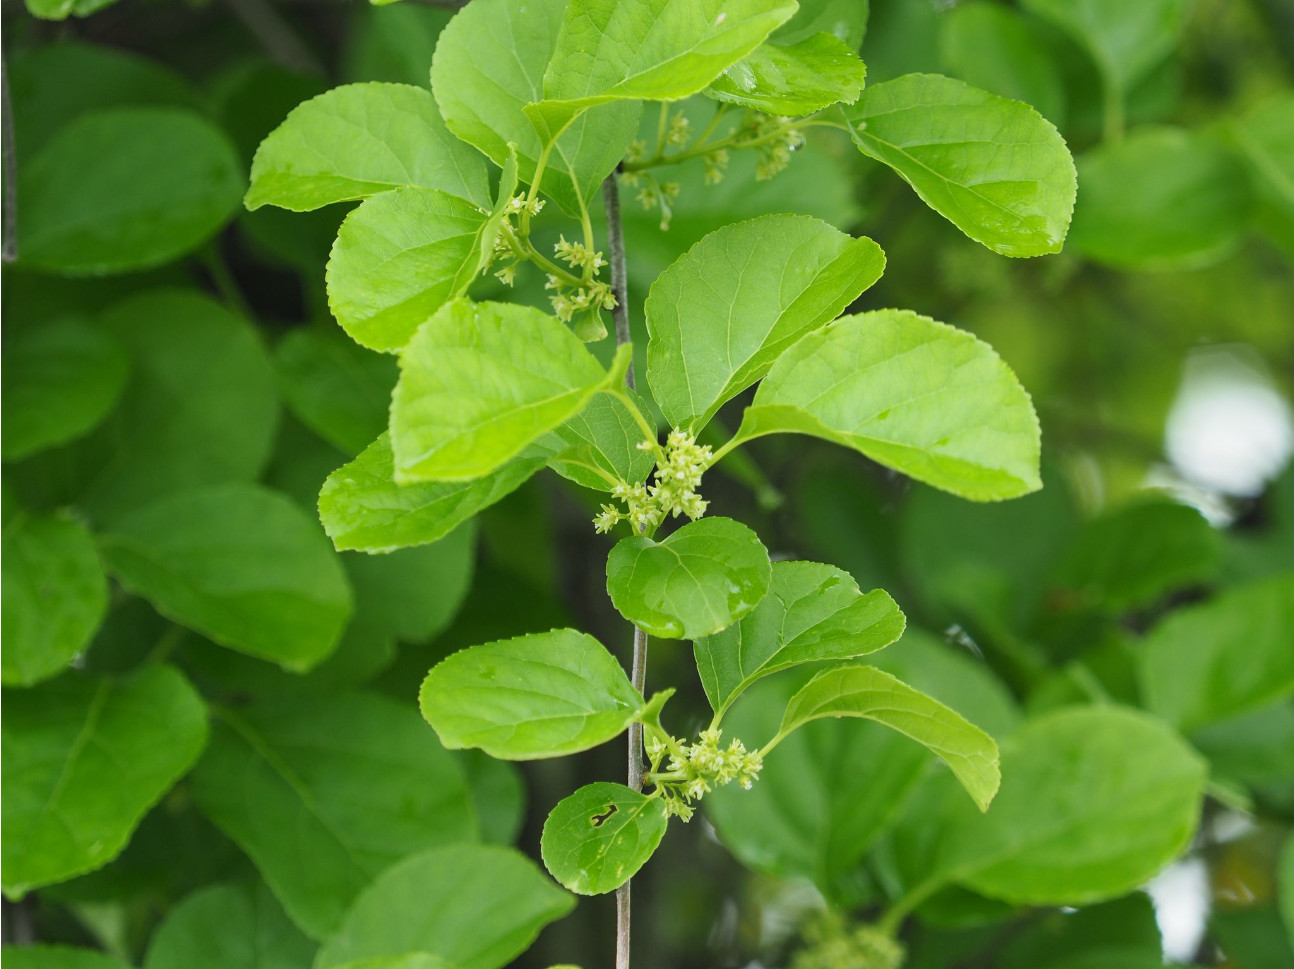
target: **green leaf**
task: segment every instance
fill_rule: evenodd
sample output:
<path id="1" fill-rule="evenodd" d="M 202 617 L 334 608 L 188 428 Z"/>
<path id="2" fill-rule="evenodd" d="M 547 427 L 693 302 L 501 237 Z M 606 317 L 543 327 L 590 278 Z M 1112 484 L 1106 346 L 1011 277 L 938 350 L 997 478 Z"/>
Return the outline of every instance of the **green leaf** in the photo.
<path id="1" fill-rule="evenodd" d="M 287 405 L 298 419 L 322 438 L 349 455 L 358 454 L 385 430 L 391 394 L 398 376 L 397 363 L 388 356 L 369 352 L 330 328 L 295 328 L 279 343 L 275 355 L 280 387 Z"/>
<path id="2" fill-rule="evenodd" d="M 1150 896 L 1144 892 L 1136 892 L 1127 897 L 1074 912 L 1054 911 L 1040 914 L 1040 918 L 1006 943 L 996 954 L 994 969 L 1159 969 L 1164 965 L 1163 942 Z"/>
<path id="3" fill-rule="evenodd" d="M 236 709 L 221 709 L 215 722 L 210 747 L 193 775 L 193 792 L 201 811 L 245 850 L 293 920 L 311 937 L 320 939 L 337 928 L 356 897 L 386 868 L 413 852 L 448 843 L 475 840 L 477 832 L 465 782 L 455 760 L 430 738 L 409 705 L 365 693 L 335 693 L 300 697 L 273 696 Z"/>
<path id="4" fill-rule="evenodd" d="M 947 71 L 960 79 L 994 94 L 1033 105 L 1046 118 L 1060 127 L 1065 119 L 1066 94 L 1060 68 L 1037 23 L 1012 8 L 978 0 L 957 5 L 941 14 L 939 41 L 941 60 Z"/>
<path id="5" fill-rule="evenodd" d="M 438 956 L 427 953 L 408 953 L 398 956 L 385 956 L 348 961 L 336 969 L 456 969 L 447 962 Z"/>
<path id="6" fill-rule="evenodd" d="M 394 460 L 388 435 L 383 434 L 354 460 L 328 476 L 319 497 L 319 513 L 325 529 L 337 549 L 382 552 L 437 541 L 483 509 L 506 497 L 545 465 L 545 455 L 526 452 L 486 476 L 464 482 L 399 485 L 394 482 Z"/>
<path id="7" fill-rule="evenodd" d="M 794 44 L 822 32 L 830 33 L 842 41 L 852 50 L 857 51 L 862 44 L 868 22 L 869 0 L 800 0 L 796 13 L 772 34 L 776 42 L 784 44 Z"/>
<path id="8" fill-rule="evenodd" d="M 1071 237 L 1073 248 L 1095 261 L 1122 269 L 1191 269 L 1217 262 L 1236 247 L 1246 228 L 1250 201 L 1243 168 L 1229 152 L 1207 135 L 1173 128 L 1146 128 L 1119 142 L 1099 147 L 1080 158 L 1083 193 L 1075 212 Z"/>
<path id="9" fill-rule="evenodd" d="M 180 289 L 142 293 L 110 307 L 102 325 L 128 347 L 134 370 L 121 404 L 101 430 L 104 456 L 82 501 L 102 517 L 110 518 L 178 490 L 225 482 L 254 480 L 261 474 L 270 455 L 277 416 L 273 368 L 255 328 L 208 297 Z"/>
<path id="10" fill-rule="evenodd" d="M 834 35 L 826 32 L 815 34 L 791 46 L 769 41 L 724 71 L 704 92 L 713 99 L 774 115 L 795 116 L 808 115 L 840 102 L 853 103 L 863 88 L 867 71 L 855 50 Z"/>
<path id="11" fill-rule="evenodd" d="M 725 226 L 702 239 L 657 278 L 645 303 L 648 331 L 648 381 L 668 421 L 675 426 L 704 426 L 727 400 L 765 376 L 779 355 L 803 336 L 829 322 L 882 275 L 886 257 L 877 244 L 866 237 L 855 239 L 825 223 L 807 216 L 773 215 Z"/>
<path id="12" fill-rule="evenodd" d="M 1087 524 L 1060 567 L 1060 579 L 1066 591 L 1077 596 L 1082 605 L 1117 613 L 1132 608 L 1151 605 L 1167 593 L 1211 578 L 1220 564 L 1223 549 L 1221 536 L 1196 509 L 1167 500 L 1142 501 L 1107 513 Z"/>
<path id="13" fill-rule="evenodd" d="M 359 958 L 401 955 L 418 952 L 438 956 L 458 969 L 499 969 L 526 949 L 543 926 L 570 913 L 575 900 L 544 877 L 535 864 L 514 850 L 492 846 L 461 845 L 425 851 L 389 868 L 360 896 L 337 933 L 325 944 L 315 963 L 317 969 L 329 969 Z"/>
<path id="14" fill-rule="evenodd" d="M 162 614 L 224 645 L 299 672 L 309 669 L 335 649 L 352 609 L 350 589 L 339 561 L 314 523 L 286 497 L 256 485 L 225 485 L 181 493 L 158 501 L 118 520 L 102 538 L 102 551 L 109 571 L 128 589 L 147 598 Z"/>
<path id="15" fill-rule="evenodd" d="M 882 310 L 842 318 L 809 335 L 782 354 L 760 386 L 738 432 L 739 441 L 781 431 L 810 434 L 856 450 L 886 466 L 964 498 L 981 501 L 1016 497 L 1039 489 L 1040 431 L 1029 397 L 1009 368 L 991 348 L 970 334 L 907 310 Z"/>
<path id="16" fill-rule="evenodd" d="M 258 882 L 253 885 L 217 885 L 204 888 L 189 895 L 173 907 L 151 936 L 143 969 L 195 969 L 202 966 L 218 966 L 222 969 L 309 969 L 317 947 L 293 925 L 265 885 Z"/>
<path id="17" fill-rule="evenodd" d="M 641 712 L 644 700 L 632 686 L 618 662 L 594 637 L 569 629 L 558 629 L 470 647 L 455 653 L 432 668 L 421 686 L 419 700 L 422 713 L 448 749 L 476 747 L 497 758 L 511 760 L 539 759 L 577 752 L 599 745 L 619 735 Z"/>
<path id="18" fill-rule="evenodd" d="M 525 821 L 527 796 L 526 782 L 518 768 L 511 763 L 493 758 L 481 751 L 469 750 L 458 753 L 457 758 L 466 776 L 479 824 L 482 842 L 507 846 L 515 842 Z"/>
<path id="19" fill-rule="evenodd" d="M 523 10 L 510 0 L 474 0 L 458 12 L 440 36 L 432 63 L 432 89 L 449 129 L 502 167 L 508 162 L 510 145 L 515 144 L 521 179 L 531 183 L 544 146 L 522 108 L 542 97 L 544 71 L 551 61 L 567 0 L 530 0 Z M 578 215 L 580 197 L 588 203 L 597 196 L 602 180 L 614 170 L 637 133 L 640 108 L 636 103 L 618 103 L 595 108 L 576 120 L 555 143 L 541 182 L 542 190 L 571 214 Z"/>
<path id="20" fill-rule="evenodd" d="M 485 163 L 470 147 L 459 142 L 446 127 L 430 91 L 409 85 L 372 82 L 340 86 L 301 104 L 262 142 L 254 159 L 245 203 L 250 210 L 269 204 L 295 211 L 308 211 L 335 202 L 361 199 L 408 185 L 437 189 L 487 208 L 492 204 Z"/>
<path id="21" fill-rule="evenodd" d="M 930 751 L 877 722 L 854 718 L 807 723 L 782 741 L 775 756 L 768 757 L 758 781 L 750 791 L 721 787 L 705 797 L 704 807 L 723 841 L 743 863 L 777 876 L 810 878 L 828 898 L 839 898 L 866 852 L 897 818 L 925 772 L 937 765 Z M 919 630 L 909 629 L 898 646 L 875 656 L 888 671 L 959 711 L 997 736 L 1013 728 L 1019 715 L 1007 690 L 984 664 Z M 775 735 L 790 697 L 811 675 L 805 668 L 756 683 L 733 708 L 724 722 L 724 733 L 750 741 Z"/>
<path id="22" fill-rule="evenodd" d="M 998 789 L 1001 779 L 997 746 L 992 737 L 943 704 L 883 671 L 871 666 L 843 666 L 821 672 L 793 697 L 786 708 L 779 734 L 784 735 L 815 719 L 846 716 L 866 718 L 883 724 L 926 746 L 944 761 L 982 811 L 987 811 Z"/>
<path id="23" fill-rule="evenodd" d="M 1069 0 L 1021 0 L 1024 9 L 1064 30 L 1092 56 L 1106 84 L 1123 96 L 1177 47 L 1191 0 L 1140 0 L 1136 3 L 1127 3 L 1122 0 L 1085 0 L 1081 4 Z"/>
<path id="24" fill-rule="evenodd" d="M 581 112 L 597 105 L 618 100 L 674 101 L 700 92 L 730 66 L 753 50 L 797 11 L 794 0 L 572 0 L 568 6 L 544 80 L 544 100 L 525 109 L 544 140 L 550 140 Z"/>
<path id="25" fill-rule="evenodd" d="M 99 46 L 70 38 L 13 51 L 7 66 L 14 109 L 13 118 L 15 146 L 21 143 L 24 152 L 34 153 L 73 119 L 89 112 L 129 106 L 161 106 L 187 108 L 198 106 L 198 98 L 187 80 L 171 68 L 118 47 Z"/>
<path id="26" fill-rule="evenodd" d="M 1061 251 L 1077 194 L 1073 159 L 1057 129 L 1027 104 L 1001 98 L 954 79 L 937 75 L 911 74 L 868 88 L 846 114 L 855 144 L 864 153 L 895 170 L 927 204 L 971 238 L 1003 256 L 1026 257 Z"/>
<path id="27" fill-rule="evenodd" d="M 329 307 L 344 330 L 357 342 L 376 351 L 397 351 L 404 347 L 417 329 L 449 299 L 462 294 L 477 275 L 482 261 L 480 240 L 488 215 L 474 204 L 436 189 L 405 187 L 370 198 L 349 214 L 341 227 L 327 267 Z"/>
<path id="28" fill-rule="evenodd" d="M 1257 195 L 1260 202 L 1278 212 L 1287 220 L 1294 220 L 1294 135 L 1287 120 L 1294 108 L 1294 94 L 1285 92 L 1273 96 L 1257 105 L 1231 127 L 1232 136 L 1244 154 L 1253 175 Z"/>
<path id="29" fill-rule="evenodd" d="M 632 877 L 654 853 L 666 830 L 668 822 L 661 798 L 649 798 L 621 784 L 601 782 L 584 786 L 560 802 L 550 813 L 543 827 L 541 846 L 544 863 L 552 875 L 567 888 L 578 894 L 594 895 L 612 892 Z"/>
<path id="30" fill-rule="evenodd" d="M 28 685 L 50 678 L 63 670 L 88 645 L 108 612 L 108 586 L 91 533 L 77 521 L 61 516 L 30 517 L 22 515 L 5 524 L 3 535 L 3 649 L 0 653 L 4 686 Z"/>
<path id="31" fill-rule="evenodd" d="M 3 878 L 5 894 L 16 900 L 31 890 L 102 867 L 122 851 L 142 817 L 196 761 L 207 738 L 206 714 L 199 696 L 179 673 L 167 666 L 147 666 L 126 680 L 70 674 L 39 687 L 5 693 L 3 708 Z"/>
<path id="32" fill-rule="evenodd" d="M 609 492 L 615 486 L 607 477 L 629 484 L 643 482 L 655 467 L 653 452 L 638 447 L 646 438 L 623 396 L 597 393 L 581 413 L 568 419 L 538 444 L 554 451 L 547 465 L 564 477 L 585 487 Z M 631 390 L 626 393 L 634 400 L 640 413 L 650 422 L 650 409 L 644 399 Z"/>
<path id="33" fill-rule="evenodd" d="M 1206 775 L 1205 763 L 1167 725 L 1144 714 L 1115 707 L 1065 709 L 1032 720 L 1004 743 L 1002 761 L 1003 784 L 993 808 L 985 816 L 949 801 L 929 883 L 957 883 L 989 897 L 1027 905 L 1080 905 L 1122 895 L 1141 885 L 1186 847 L 1196 827 Z"/>
<path id="34" fill-rule="evenodd" d="M 1181 730 L 1189 730 L 1255 710 L 1294 693 L 1294 650 L 1290 649 L 1289 630 L 1294 629 L 1294 572 L 1240 586 L 1209 602 L 1176 611 L 1152 630 L 1142 645 L 1139 677 L 1148 708 Z"/>
<path id="35" fill-rule="evenodd" d="M 394 393 L 391 412 L 391 439 L 395 460 L 395 482 L 403 484 L 425 481 L 465 481 L 495 472 L 541 436 L 581 411 L 597 391 L 619 385 L 628 362 L 628 350 L 618 351 L 610 372 L 605 371 L 581 340 L 554 317 L 524 305 L 451 300 L 420 327 L 400 358 L 401 374 Z"/>
<path id="36" fill-rule="evenodd" d="M 879 650 L 901 637 L 906 620 L 888 593 L 877 589 L 864 595 L 849 574 L 831 566 L 809 562 L 780 562 L 773 564 L 770 591 L 753 611 L 724 631 L 695 641 L 694 648 L 698 670 L 708 699 L 716 713 L 721 715 L 748 686 L 759 678 L 800 663 L 850 659 Z"/>
<path id="37" fill-rule="evenodd" d="M 4 950 L 4 959 L 9 962 L 12 969 L 130 969 L 126 964 L 101 952 L 58 945 L 35 945 L 31 946 L 5 945 Z"/>
<path id="38" fill-rule="evenodd" d="M 243 183 L 242 166 L 226 136 L 195 112 L 169 108 L 138 107 L 107 110 L 84 114 L 60 130 L 20 171 L 19 192 L 24 204 L 18 244 L 22 265 L 72 275 L 98 275 L 143 269 L 169 262 L 190 252 L 212 237 L 236 212 Z"/>
<path id="39" fill-rule="evenodd" d="M 122 394 L 129 370 L 129 359 L 119 341 L 73 316 L 11 331 L 3 356 L 3 413 L 2 452 L 4 460 L 17 460 L 49 447 L 71 441 L 90 431 L 108 415 Z"/>
<path id="40" fill-rule="evenodd" d="M 769 591 L 772 570 L 767 551 L 755 533 L 746 526 L 729 518 L 704 518 L 681 527 L 661 542 L 640 535 L 622 539 L 612 550 L 607 561 L 607 588 L 614 605 L 621 614 L 651 635 L 671 639 L 695 639 L 717 633 L 752 611 Z"/>

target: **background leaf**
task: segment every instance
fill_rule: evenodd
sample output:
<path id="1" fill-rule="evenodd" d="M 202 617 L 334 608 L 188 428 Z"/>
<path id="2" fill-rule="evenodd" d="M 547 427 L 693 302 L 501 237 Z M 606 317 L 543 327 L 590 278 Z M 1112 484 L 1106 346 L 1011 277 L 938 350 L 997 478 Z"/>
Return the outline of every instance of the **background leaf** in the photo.
<path id="1" fill-rule="evenodd" d="M 727 518 L 704 518 L 683 526 L 660 542 L 639 535 L 620 540 L 607 559 L 607 589 L 618 612 L 651 635 L 671 639 L 694 639 L 721 631 L 756 607 L 768 590 L 772 575 L 767 551 L 749 527 Z"/>
<path id="2" fill-rule="evenodd" d="M 312 938 L 321 939 L 337 928 L 354 900 L 384 869 L 414 852 L 441 844 L 476 840 L 477 830 L 464 778 L 456 762 L 432 739 L 408 705 L 365 693 L 334 693 L 293 698 L 279 696 L 217 714 L 210 747 L 194 774 L 194 794 L 202 811 L 246 851 L 295 923 Z"/>
<path id="3" fill-rule="evenodd" d="M 459 969 L 498 969 L 526 949 L 543 926 L 569 913 L 575 900 L 548 881 L 530 861 L 514 850 L 497 847 L 464 845 L 430 850 L 413 856 L 387 870 L 361 895 L 336 934 L 324 945 L 315 964 L 318 969 L 331 969 L 354 959 L 419 952 L 441 957 Z"/>
<path id="4" fill-rule="evenodd" d="M 142 817 L 193 764 L 207 740 L 204 704 L 186 680 L 171 667 L 150 665 L 124 680 L 80 674 L 68 675 L 33 689 L 6 692 L 3 705 L 4 839 L 4 891 L 10 898 L 106 865 L 122 851 Z"/>
<path id="5" fill-rule="evenodd" d="M 203 965 L 219 966 L 223 969 L 310 969 L 316 946 L 290 922 L 279 903 L 262 883 L 251 885 L 216 885 L 194 892 L 174 907 L 152 936 L 143 969 L 192 969 Z"/>
<path id="6" fill-rule="evenodd" d="M 195 113 L 173 108 L 137 107 L 87 113 L 64 127 L 21 168 L 20 185 L 24 211 L 18 243 L 24 265 L 74 275 L 99 275 L 153 267 L 189 253 L 213 236 L 235 213 L 244 182 L 234 149 L 224 134 Z"/>
<path id="7" fill-rule="evenodd" d="M 224 645 L 301 672 L 317 663 L 335 648 L 352 608 L 351 593 L 341 566 L 315 525 L 284 496 L 256 486 L 225 485 L 180 494 L 164 499 L 120 519 L 103 538 L 102 549 L 108 568 L 123 585 L 149 599 L 164 614 Z"/>
<path id="8" fill-rule="evenodd" d="M 108 586 L 92 535 L 81 524 L 64 516 L 21 516 L 5 524 L 3 535 L 3 682 L 5 686 L 33 684 L 61 672 L 88 645 L 108 611 Z"/>

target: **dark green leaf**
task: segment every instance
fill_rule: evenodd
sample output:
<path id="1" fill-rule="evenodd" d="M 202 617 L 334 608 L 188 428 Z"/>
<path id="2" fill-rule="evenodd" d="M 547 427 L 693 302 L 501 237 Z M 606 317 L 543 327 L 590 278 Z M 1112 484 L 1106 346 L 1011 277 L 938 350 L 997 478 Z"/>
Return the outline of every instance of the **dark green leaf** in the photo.
<path id="1" fill-rule="evenodd" d="M 217 885 L 194 892 L 173 907 L 151 937 L 143 969 L 194 969 L 201 966 L 218 966 L 222 969 L 309 969 L 317 947 L 293 925 L 266 886 L 259 882 L 254 885 Z"/>
<path id="2" fill-rule="evenodd" d="M 207 739 L 206 714 L 200 697 L 179 673 L 167 666 L 147 666 L 127 680 L 71 674 L 33 689 L 6 692 L 3 707 L 3 769 L 4 801 L 3 878 L 5 895 L 18 899 L 31 890 L 104 866 L 121 852 L 142 817 L 196 761 Z"/>
<path id="3" fill-rule="evenodd" d="M 278 696 L 218 713 L 210 747 L 194 774 L 194 793 L 201 810 L 248 853 L 290 916 L 310 937 L 321 938 L 336 930 L 356 897 L 387 867 L 417 850 L 448 843 L 475 840 L 477 833 L 464 778 L 453 758 L 434 742 L 408 705 L 360 692 L 286 698 Z"/>
<path id="4" fill-rule="evenodd" d="M 74 275 L 96 275 L 137 270 L 163 264 L 191 252 L 217 232 L 236 212 L 244 181 L 237 155 L 225 135 L 195 113 L 174 108 L 117 108 L 85 114 L 61 129 L 21 170 L 19 192 L 24 202 L 18 244 L 22 262 L 35 268 Z"/>
<path id="5" fill-rule="evenodd" d="M 125 386 L 130 364 L 122 345 L 109 334 L 72 317 L 17 330 L 7 342 L 3 356 L 3 459 L 15 460 L 54 445 L 78 438 L 98 425 L 114 407 Z"/>
<path id="6" fill-rule="evenodd" d="M 89 643 L 107 613 L 108 587 L 92 536 L 80 523 L 63 516 L 20 516 L 4 525 L 3 540 L 3 681 L 6 686 L 32 684 L 60 673 Z"/>
<path id="7" fill-rule="evenodd" d="M 149 505 L 118 520 L 101 540 L 106 566 L 124 586 L 148 599 L 164 614 L 224 645 L 301 672 L 316 664 L 335 648 L 352 610 L 351 593 L 341 565 L 315 524 L 288 498 L 258 486 L 226 485 L 180 493 Z"/>
<path id="8" fill-rule="evenodd" d="M 575 899 L 549 882 L 532 862 L 514 850 L 499 847 L 462 845 L 431 850 L 414 856 L 388 869 L 359 897 L 336 934 L 324 946 L 315 963 L 317 969 L 330 969 L 360 958 L 423 953 L 441 957 L 458 969 L 499 969 L 527 948 L 543 926 L 570 913 Z"/>
<path id="9" fill-rule="evenodd" d="M 13 969 L 130 969 L 126 964 L 101 952 L 58 945 L 40 945 L 28 946 L 6 945 L 4 949 L 4 958 Z"/>

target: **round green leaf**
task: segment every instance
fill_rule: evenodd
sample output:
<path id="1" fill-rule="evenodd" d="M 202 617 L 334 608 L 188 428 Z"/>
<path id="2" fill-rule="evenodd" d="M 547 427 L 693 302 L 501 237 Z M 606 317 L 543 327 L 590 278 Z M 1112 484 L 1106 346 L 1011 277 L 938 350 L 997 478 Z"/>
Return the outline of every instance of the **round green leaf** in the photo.
<path id="1" fill-rule="evenodd" d="M 878 245 L 867 237 L 856 239 L 815 218 L 797 215 L 772 215 L 725 226 L 702 239 L 661 274 L 652 287 L 645 304 L 649 336 L 648 377 L 655 398 L 671 425 L 700 427 L 709 421 L 721 405 L 764 376 L 781 353 L 806 334 L 835 319 L 850 303 L 882 276 L 886 258 Z"/>
<path id="2" fill-rule="evenodd" d="M 541 846 L 544 863 L 555 878 L 571 891 L 585 895 L 602 894 L 613 891 L 633 876 L 654 853 L 667 828 L 668 821 L 660 798 L 649 798 L 621 784 L 601 782 L 584 786 L 560 802 L 550 813 L 543 827 Z"/>
<path id="3" fill-rule="evenodd" d="M 108 587 L 92 535 L 79 523 L 60 516 L 32 517 L 21 515 L 3 527 L 3 556 L 3 682 L 6 686 L 33 684 L 59 673 L 87 646 L 107 613 Z"/>
<path id="4" fill-rule="evenodd" d="M 644 702 L 614 657 L 594 637 L 569 629 L 558 629 L 470 647 L 455 653 L 433 668 L 422 684 L 419 700 L 422 713 L 448 749 L 477 747 L 500 759 L 522 760 L 552 757 L 592 748 L 620 734 L 640 713 Z"/>
<path id="5" fill-rule="evenodd" d="M 179 109 L 138 107 L 107 110 L 82 115 L 62 129 L 21 169 L 19 190 L 24 212 L 19 222 L 19 254 L 24 265 L 80 276 L 132 271 L 159 265 L 187 254 L 209 239 L 235 213 L 244 182 L 241 163 L 225 135 L 196 113 Z"/>
<path id="6" fill-rule="evenodd" d="M 960 81 L 938 75 L 910 74 L 868 88 L 846 113 L 855 144 L 864 153 L 895 170 L 927 204 L 971 238 L 1003 256 L 1026 257 L 1061 251 L 1074 206 L 1076 183 L 1075 166 L 1060 132 L 1029 105 L 992 95 Z"/>
<path id="7" fill-rule="evenodd" d="M 488 214 L 473 204 L 442 191 L 409 186 L 369 198 L 347 216 L 340 229 L 327 266 L 328 305 L 344 330 L 357 342 L 376 351 L 397 351 L 406 345 L 417 328 L 449 299 L 464 292 L 477 274 L 481 260 L 479 238 Z"/>
<path id="8" fill-rule="evenodd" d="M 1176 129 L 1158 128 L 1140 130 L 1120 142 L 1099 147 L 1080 159 L 1082 191 L 1074 216 L 1071 245 L 1093 260 L 1124 269 L 1190 269 L 1218 261 L 1235 247 L 1247 227 L 1250 200 L 1243 168 L 1224 148 L 1204 135 Z"/>
<path id="9" fill-rule="evenodd" d="M 567 915 L 575 900 L 544 877 L 535 864 L 511 848 L 463 845 L 431 850 L 412 856 L 386 870 L 362 893 L 345 918 L 340 929 L 324 945 L 315 962 L 316 969 L 331 969 L 356 959 L 424 953 L 440 957 L 458 969 L 499 969 L 526 949 L 544 925 Z"/>
<path id="10" fill-rule="evenodd" d="M 218 966 L 222 969 L 305 969 L 311 964 L 316 946 L 293 925 L 266 886 L 259 882 L 253 885 L 216 885 L 193 892 L 173 907 L 151 936 L 143 969 L 193 969 L 200 966 Z"/>
<path id="11" fill-rule="evenodd" d="M 1207 771 L 1203 760 L 1161 721 L 1135 711 L 1111 707 L 1064 709 L 1029 722 L 1002 745 L 1002 787 L 991 811 L 983 815 L 950 801 L 951 812 L 944 824 L 933 880 L 959 883 L 981 894 L 1022 905 L 1080 905 L 1125 894 L 1145 882 L 1186 847 L 1196 827 Z"/>
<path id="12" fill-rule="evenodd" d="M 260 144 L 253 161 L 246 205 L 251 210 L 269 204 L 295 211 L 308 211 L 337 201 L 355 200 L 408 185 L 437 189 L 487 208 L 492 204 L 484 159 L 449 133 L 429 91 L 410 85 L 372 82 L 338 87 L 301 104 Z"/>
<path id="13" fill-rule="evenodd" d="M 185 290 L 160 290 L 136 295 L 109 308 L 103 319 L 104 327 L 126 345 L 133 362 L 133 373 L 119 407 L 92 439 L 104 454 L 81 500 L 97 514 L 109 519 L 175 491 L 226 482 L 258 479 L 271 453 L 278 411 L 273 368 L 258 333 L 248 322 L 206 296 Z"/>
<path id="14" fill-rule="evenodd" d="M 492 473 L 469 481 L 397 485 L 393 479 L 394 461 L 388 434 L 383 434 L 354 460 L 327 477 L 319 497 L 319 515 L 327 533 L 338 550 L 359 550 L 376 553 L 438 541 L 478 512 L 506 497 L 545 465 L 545 456 L 526 453 L 510 461 Z"/>
<path id="15" fill-rule="evenodd" d="M 209 748 L 193 775 L 193 792 L 201 811 L 246 851 L 292 919 L 311 937 L 321 939 L 338 927 L 355 900 L 380 872 L 411 853 L 443 844 L 476 840 L 477 830 L 464 777 L 453 757 L 427 736 L 425 727 L 407 704 L 365 693 L 318 693 L 296 697 L 274 696 L 217 715 Z"/>
<path id="16" fill-rule="evenodd" d="M 122 345 L 109 334 L 71 317 L 16 330 L 7 342 L 3 356 L 3 417 L 2 452 L 5 460 L 16 460 L 43 449 L 81 437 L 101 422 L 117 402 L 125 386 L 130 364 Z"/>
<path id="17" fill-rule="evenodd" d="M 166 616 L 224 645 L 301 672 L 316 664 L 335 649 L 352 611 L 351 592 L 341 565 L 317 525 L 283 495 L 253 485 L 227 485 L 176 494 L 135 511 L 114 523 L 101 540 L 107 568 L 125 587 L 147 598 Z"/>
<path id="18" fill-rule="evenodd" d="M 912 477 L 971 500 L 996 500 L 1019 496 L 1039 489 L 1040 431 L 1030 398 L 1009 368 L 990 347 L 968 333 L 909 311 L 881 310 L 843 318 L 802 339 L 776 361 L 746 412 L 737 437 L 744 440 L 775 432 L 805 433 L 841 444 Z"/>
<path id="19" fill-rule="evenodd" d="M 6 692 L 3 707 L 3 878 L 5 894 L 16 899 L 31 890 L 104 866 L 122 851 L 142 817 L 195 762 L 207 739 L 206 711 L 198 694 L 178 672 L 167 666 L 147 666 L 126 680 L 70 674 L 32 689 Z"/>
<path id="20" fill-rule="evenodd" d="M 331 328 L 299 328 L 290 332 L 277 346 L 276 363 L 285 402 L 295 416 L 319 436 L 347 454 L 358 454 L 386 429 L 390 397 L 398 375 L 397 365 L 390 357 L 364 349 Z"/>
<path id="21" fill-rule="evenodd" d="M 720 632 L 755 608 L 768 591 L 772 573 L 768 553 L 754 532 L 735 520 L 717 517 L 701 519 L 683 526 L 659 543 L 642 535 L 623 539 L 613 549 L 607 561 L 608 592 L 617 611 L 651 635 L 672 639 L 694 639 Z"/>
<path id="22" fill-rule="evenodd" d="M 403 484 L 425 481 L 466 481 L 496 471 L 542 435 L 581 411 L 596 391 L 619 383 L 628 363 L 627 351 L 618 354 L 610 372 L 605 371 L 580 339 L 555 317 L 518 304 L 472 302 L 461 298 L 448 303 L 420 327 L 400 358 L 401 374 L 394 393 L 391 411 L 391 441 L 395 459 L 395 482 Z"/>
<path id="23" fill-rule="evenodd" d="M 730 67 L 707 88 L 705 93 L 713 99 L 775 115 L 796 116 L 812 114 L 839 102 L 854 103 L 865 84 L 866 69 L 855 50 L 831 33 L 816 33 L 792 45 L 767 42 Z"/>

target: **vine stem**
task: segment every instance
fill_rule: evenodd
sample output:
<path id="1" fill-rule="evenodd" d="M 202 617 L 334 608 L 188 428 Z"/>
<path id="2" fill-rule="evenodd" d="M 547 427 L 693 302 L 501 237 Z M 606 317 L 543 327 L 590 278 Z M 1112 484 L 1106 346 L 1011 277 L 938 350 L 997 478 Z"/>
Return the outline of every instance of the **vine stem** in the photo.
<path id="1" fill-rule="evenodd" d="M 612 290 L 616 300 L 613 316 L 617 346 L 630 342 L 629 314 L 627 285 L 627 267 L 620 208 L 617 174 L 613 171 L 603 182 L 604 207 L 607 221 L 609 257 Z M 616 892 L 616 969 L 629 969 L 631 946 L 631 880 L 627 880 Z M 627 784 L 634 791 L 642 790 L 644 766 L 642 761 L 643 731 L 641 723 L 635 722 L 628 725 Z M 645 690 L 648 638 L 644 631 L 635 626 L 633 636 L 631 682 L 641 696 Z M 626 385 L 632 389 L 636 385 L 632 360 L 626 374 Z"/>

